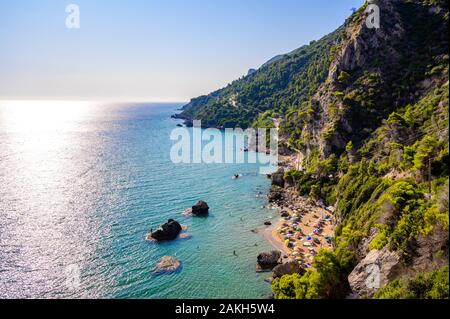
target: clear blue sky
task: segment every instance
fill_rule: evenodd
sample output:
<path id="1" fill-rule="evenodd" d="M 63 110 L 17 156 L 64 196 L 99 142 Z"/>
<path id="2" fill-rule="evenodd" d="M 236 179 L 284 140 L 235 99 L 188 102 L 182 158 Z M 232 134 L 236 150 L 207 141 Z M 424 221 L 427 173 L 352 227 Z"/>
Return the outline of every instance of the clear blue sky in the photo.
<path id="1" fill-rule="evenodd" d="M 288 52 L 321 37 L 337 28 L 351 13 L 351 9 L 362 5 L 364 0 L 126 0 L 0 0 L 0 99 L 75 99 L 153 101 L 187 101 L 192 97 L 210 92 L 245 74 L 249 68 L 256 68 L 275 55 Z M 81 29 L 71 31 L 65 27 L 65 6 L 71 3 L 79 4 L 81 12 Z"/>

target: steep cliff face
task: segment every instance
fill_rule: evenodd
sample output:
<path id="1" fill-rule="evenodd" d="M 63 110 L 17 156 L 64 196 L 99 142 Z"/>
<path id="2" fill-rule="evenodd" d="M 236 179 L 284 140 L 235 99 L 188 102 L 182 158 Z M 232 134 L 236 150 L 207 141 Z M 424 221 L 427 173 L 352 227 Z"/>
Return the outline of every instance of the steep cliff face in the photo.
<path id="1" fill-rule="evenodd" d="M 425 6 L 419 1 L 413 2 L 381 0 L 375 2 L 380 8 L 380 28 L 367 28 L 366 23 L 366 15 L 363 7 L 358 13 L 351 17 L 339 43 L 332 48 L 334 57 L 330 67 L 327 79 L 312 98 L 310 102 L 289 115 L 285 124 L 285 134 L 290 135 L 292 143 L 308 157 L 311 153 L 320 155 L 322 159 L 344 151 L 347 143 L 352 142 L 357 149 L 382 122 L 391 113 L 401 106 L 415 101 L 432 87 L 434 78 L 427 75 L 433 68 L 446 63 L 448 43 L 444 9 L 432 6 Z M 431 36 L 429 30 L 434 30 Z"/>

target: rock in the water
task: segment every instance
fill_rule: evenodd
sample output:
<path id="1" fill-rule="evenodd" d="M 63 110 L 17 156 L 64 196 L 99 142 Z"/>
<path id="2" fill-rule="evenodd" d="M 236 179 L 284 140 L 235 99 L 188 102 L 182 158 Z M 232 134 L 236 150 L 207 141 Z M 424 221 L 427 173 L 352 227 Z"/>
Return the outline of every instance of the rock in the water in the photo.
<path id="1" fill-rule="evenodd" d="M 170 219 L 166 224 L 162 225 L 160 229 L 157 230 L 151 234 L 151 238 L 156 239 L 154 240 L 161 241 L 172 240 L 176 239 L 182 230 L 182 227 L 177 221 Z"/>
<path id="2" fill-rule="evenodd" d="M 281 252 L 277 251 L 272 251 L 270 252 L 265 252 L 258 255 L 257 260 L 257 271 L 260 271 L 271 270 L 275 267 L 280 263 Z"/>
<path id="3" fill-rule="evenodd" d="M 388 283 L 397 278 L 402 271 L 401 259 L 398 253 L 389 251 L 386 246 L 381 251 L 375 250 L 370 251 L 368 255 L 356 266 L 348 278 L 349 283 L 353 293 L 361 297 L 372 297 L 377 291 Z"/>
<path id="4" fill-rule="evenodd" d="M 202 201 L 199 201 L 196 205 L 192 207 L 192 214 L 196 216 L 204 216 L 209 214 L 209 207 L 206 202 Z"/>
<path id="5" fill-rule="evenodd" d="M 272 222 L 268 221 L 267 220 L 264 224 L 264 225 L 269 226 L 273 225 L 272 224 Z"/>
<path id="6" fill-rule="evenodd" d="M 158 274 L 165 273 L 171 273 L 177 271 L 181 266 L 181 262 L 175 257 L 167 256 L 163 256 L 159 261 L 156 266 L 154 270 L 154 273 Z"/>
<path id="7" fill-rule="evenodd" d="M 276 266 L 273 270 L 273 278 L 280 278 L 285 275 L 291 275 L 297 273 L 301 275 L 304 274 L 305 271 L 297 261 L 293 260 L 294 261 L 289 261 L 282 264 Z"/>

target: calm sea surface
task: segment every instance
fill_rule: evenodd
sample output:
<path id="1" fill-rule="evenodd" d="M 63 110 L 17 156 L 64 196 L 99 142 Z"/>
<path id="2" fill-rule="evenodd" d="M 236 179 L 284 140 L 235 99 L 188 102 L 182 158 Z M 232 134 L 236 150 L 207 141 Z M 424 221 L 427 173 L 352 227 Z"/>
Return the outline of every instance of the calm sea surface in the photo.
<path id="1" fill-rule="evenodd" d="M 265 176 L 259 174 L 258 164 L 225 165 L 189 164 L 173 164 L 170 159 L 170 150 L 174 142 L 170 140 L 170 134 L 178 122 L 170 117 L 180 105 L 168 104 L 114 104 L 78 102 L 0 102 L 0 298 L 262 298 L 270 296 L 271 288 L 264 280 L 267 274 L 255 274 L 255 264 L 257 253 L 271 248 L 260 235 L 251 231 L 260 226 L 275 213 L 264 208 L 269 183 Z M 152 244 L 145 241 L 146 234 L 172 217 L 187 226 L 193 238 L 160 244 Z M 153 275 L 152 270 L 159 258 L 166 255 L 178 257 L 182 262 L 182 270 L 170 275 Z M 209 218 L 184 217 L 181 213 L 201 199 L 207 201 L 212 210 Z M 235 173 L 243 173 L 243 178 L 234 181 L 230 178 Z"/>

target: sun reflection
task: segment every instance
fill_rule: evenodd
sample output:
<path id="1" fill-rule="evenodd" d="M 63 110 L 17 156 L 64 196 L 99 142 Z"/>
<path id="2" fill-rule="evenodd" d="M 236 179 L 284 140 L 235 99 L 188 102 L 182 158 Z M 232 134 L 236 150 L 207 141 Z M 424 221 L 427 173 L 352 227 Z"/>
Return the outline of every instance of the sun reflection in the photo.
<path id="1" fill-rule="evenodd" d="M 8 101 L 0 103 L 0 213 L 3 220 L 13 220 L 17 222 L 1 225 L 2 245 L 8 245 L 20 248 L 21 255 L 20 266 L 30 271 L 24 273 L 20 272 L 14 273 L 27 285 L 33 283 L 35 289 L 46 289 L 45 284 L 62 275 L 64 268 L 58 261 L 62 260 L 78 264 L 82 267 L 86 255 L 89 255 L 89 247 L 79 237 L 87 233 L 89 228 L 81 222 L 89 219 L 88 211 L 80 209 L 74 209 L 73 204 L 87 186 L 77 177 L 92 163 L 83 157 L 85 149 L 91 147 L 84 139 L 80 138 L 80 133 L 87 130 L 86 120 L 96 112 L 95 105 L 91 102 L 53 101 Z M 32 275 L 31 270 L 39 269 L 40 276 Z M 70 236 L 74 231 L 74 224 L 79 236 Z"/>
<path id="2" fill-rule="evenodd" d="M 73 129 L 78 122 L 87 115 L 93 104 L 92 102 L 68 101 L 8 101 L 0 103 L 0 118 L 3 122 L 2 125 L 5 130 L 11 132 L 53 132 L 61 130 L 66 130 Z"/>

